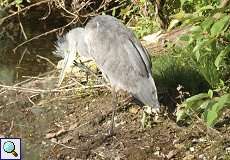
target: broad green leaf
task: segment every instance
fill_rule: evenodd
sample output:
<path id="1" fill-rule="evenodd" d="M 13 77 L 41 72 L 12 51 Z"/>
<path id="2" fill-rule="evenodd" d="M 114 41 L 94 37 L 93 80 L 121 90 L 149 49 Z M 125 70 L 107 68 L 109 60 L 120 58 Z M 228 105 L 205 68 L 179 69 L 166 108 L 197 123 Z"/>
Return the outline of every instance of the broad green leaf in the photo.
<path id="1" fill-rule="evenodd" d="M 198 49 L 195 53 L 196 59 L 198 62 L 200 58 L 200 53 Z"/>
<path id="2" fill-rule="evenodd" d="M 213 124 L 217 121 L 215 120 L 219 117 L 218 116 L 217 112 L 213 111 L 208 111 L 206 119 L 207 121 L 207 125 L 209 126 L 213 126 Z"/>
<path id="3" fill-rule="evenodd" d="M 209 126 L 213 126 L 216 122 L 219 116 L 220 111 L 228 104 L 229 101 L 230 103 L 230 94 L 226 94 L 224 95 L 220 97 L 219 96 L 217 100 L 216 100 L 217 102 L 210 107 L 211 108 L 207 111 L 206 122 L 207 120 L 207 125 Z"/>
<path id="4" fill-rule="evenodd" d="M 194 53 L 195 51 L 195 53 L 199 51 L 200 49 L 206 45 L 207 42 L 208 44 L 208 41 L 206 40 L 197 40 L 197 43 L 193 50 Z M 199 54 L 198 52 L 197 54 Z"/>
<path id="5" fill-rule="evenodd" d="M 229 24 L 230 16 L 228 15 L 226 16 L 225 16 L 219 20 L 215 23 L 213 25 L 210 31 L 211 31 L 211 35 L 214 36 L 218 36 L 218 35 L 226 30 Z"/>
<path id="6" fill-rule="evenodd" d="M 203 102 L 199 107 L 202 109 L 207 109 L 208 105 L 210 104 L 210 100 L 207 100 Z"/>
<path id="7" fill-rule="evenodd" d="M 201 26 L 195 26 L 191 28 L 190 31 L 197 33 L 197 32 L 201 33 L 202 31 L 202 30 Z"/>
<path id="8" fill-rule="evenodd" d="M 221 61 L 222 62 L 226 55 L 227 54 L 230 52 L 230 46 L 228 46 L 223 50 L 222 50 L 218 56 L 217 55 L 216 59 L 214 63 L 217 68 L 218 71 L 221 65 Z"/>
<path id="9" fill-rule="evenodd" d="M 186 100 L 185 102 L 188 103 L 200 100 L 204 99 L 209 98 L 209 95 L 206 93 L 201 93 L 199 94 L 198 94 L 187 99 Z"/>
<path id="10" fill-rule="evenodd" d="M 199 111 L 201 108 L 200 107 L 204 101 L 210 100 L 209 99 L 209 97 L 207 93 L 201 93 L 197 95 L 196 95 L 185 100 L 184 104 L 185 108 L 189 109 L 193 109 L 195 111 Z"/>
<path id="11" fill-rule="evenodd" d="M 201 28 L 202 26 L 203 30 L 209 32 L 209 31 L 211 27 L 214 22 L 213 18 L 209 18 L 207 19 L 201 23 Z"/>

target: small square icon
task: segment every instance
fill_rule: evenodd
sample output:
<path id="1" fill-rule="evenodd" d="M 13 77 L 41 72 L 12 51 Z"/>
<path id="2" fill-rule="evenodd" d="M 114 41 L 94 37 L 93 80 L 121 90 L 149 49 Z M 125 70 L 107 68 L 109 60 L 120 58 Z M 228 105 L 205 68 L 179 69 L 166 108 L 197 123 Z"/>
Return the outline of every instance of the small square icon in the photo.
<path id="1" fill-rule="evenodd" d="M 19 138 L 0 138 L 0 147 L 1 145 L 0 152 L 0 160 L 21 160 L 21 139 Z"/>

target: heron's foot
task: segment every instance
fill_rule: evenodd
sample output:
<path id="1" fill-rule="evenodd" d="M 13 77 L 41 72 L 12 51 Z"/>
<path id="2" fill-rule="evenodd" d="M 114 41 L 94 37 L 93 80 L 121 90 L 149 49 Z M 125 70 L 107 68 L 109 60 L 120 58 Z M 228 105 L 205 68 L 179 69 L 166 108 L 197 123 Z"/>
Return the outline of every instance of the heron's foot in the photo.
<path id="1" fill-rule="evenodd" d="M 159 116 L 159 108 L 153 108 L 149 106 L 144 106 L 142 117 L 141 121 L 142 127 L 143 128 L 151 127 L 152 125 L 152 123 L 157 123 L 162 122 L 158 120 Z"/>

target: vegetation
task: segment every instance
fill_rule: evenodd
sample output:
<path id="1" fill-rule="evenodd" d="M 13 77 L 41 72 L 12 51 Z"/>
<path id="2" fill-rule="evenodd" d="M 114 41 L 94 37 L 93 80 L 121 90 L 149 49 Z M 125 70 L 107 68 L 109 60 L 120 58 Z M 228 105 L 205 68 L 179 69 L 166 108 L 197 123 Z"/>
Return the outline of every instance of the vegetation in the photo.
<path id="1" fill-rule="evenodd" d="M 153 70 L 157 83 L 161 86 L 174 90 L 179 86 L 184 87 L 183 92 L 187 94 L 178 101 L 179 105 L 176 116 L 178 121 L 185 120 L 185 118 L 195 115 L 201 117 L 209 126 L 213 127 L 221 116 L 221 113 L 230 106 L 230 26 L 230 12 L 228 0 L 219 1 L 215 0 L 187 0 L 173 1 L 167 0 L 163 1 L 137 0 L 96 1 L 88 4 L 84 3 L 82 8 L 82 4 L 65 4 L 65 1 L 55 0 L 52 4 L 48 4 L 52 10 L 59 9 L 70 17 L 79 16 L 75 23 L 79 22 L 80 19 L 85 19 L 93 15 L 102 14 L 110 14 L 119 18 L 125 22 L 128 26 L 132 27 L 139 38 L 162 29 L 169 32 L 175 29 L 182 29 L 187 27 L 191 28 L 174 42 L 169 42 L 167 53 L 163 55 L 155 57 L 153 61 Z M 18 0 L 7 1 L 0 1 L 0 16 L 4 17 L 8 9 L 12 8 L 16 11 L 20 11 L 20 9 L 25 7 L 33 2 L 28 1 Z M 178 42 L 183 45 L 177 45 Z"/>
<path id="2" fill-rule="evenodd" d="M 227 109 L 230 105 L 229 83 L 230 77 L 229 69 L 230 65 L 229 61 L 230 56 L 229 39 L 229 27 L 230 23 L 229 8 L 225 6 L 227 4 L 220 4 L 214 0 L 210 3 L 206 3 L 206 1 L 199 1 L 200 3 L 193 1 L 181 1 L 181 8 L 179 12 L 172 15 L 173 19 L 170 22 L 179 22 L 181 23 L 180 27 L 191 26 L 190 32 L 180 37 L 180 41 L 183 41 L 185 47 L 182 48 L 178 47 L 174 48 L 174 51 L 163 57 L 160 57 L 160 61 L 166 61 L 169 71 L 165 73 L 165 64 L 160 67 L 161 76 L 167 77 L 167 79 L 174 79 L 174 84 L 180 84 L 185 87 L 192 97 L 190 97 L 183 101 L 179 107 L 177 113 L 177 121 L 184 119 L 186 116 L 197 115 L 201 115 L 202 119 L 206 122 L 208 126 L 214 126 L 224 109 Z M 155 66 L 159 69 L 159 64 Z M 206 89 L 206 93 L 198 93 L 205 91 Z M 167 83 L 172 84 L 169 80 Z M 159 70 L 155 72 L 159 72 Z"/>

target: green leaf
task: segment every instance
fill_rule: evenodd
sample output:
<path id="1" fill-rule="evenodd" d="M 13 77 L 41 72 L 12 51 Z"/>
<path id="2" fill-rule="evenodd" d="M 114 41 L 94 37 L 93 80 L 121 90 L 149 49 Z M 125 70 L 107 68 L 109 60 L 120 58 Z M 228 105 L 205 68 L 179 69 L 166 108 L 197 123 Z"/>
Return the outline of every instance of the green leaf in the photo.
<path id="1" fill-rule="evenodd" d="M 177 111 L 176 114 L 176 120 L 177 122 L 183 119 L 187 116 L 186 111 L 183 109 L 181 109 Z"/>
<path id="2" fill-rule="evenodd" d="M 114 7 L 112 11 L 112 16 L 115 16 L 116 13 L 116 9 Z"/>
<path id="3" fill-rule="evenodd" d="M 201 26 L 195 26 L 193 27 L 189 30 L 195 33 L 198 33 L 196 32 L 201 33 L 202 31 L 202 30 Z"/>
<path id="4" fill-rule="evenodd" d="M 215 23 L 213 25 L 210 31 L 211 31 L 211 35 L 214 36 L 218 36 L 218 35 L 226 30 L 229 24 L 230 16 L 228 15 L 226 16 L 225 16 L 219 20 Z"/>
<path id="5" fill-rule="evenodd" d="M 201 12 L 207 10 L 214 10 L 216 8 L 211 5 L 207 5 L 203 7 L 198 10 L 197 12 Z"/>
<path id="6" fill-rule="evenodd" d="M 207 42 L 207 40 L 197 40 L 197 43 L 193 50 L 194 53 L 199 54 L 201 53 L 195 53 L 197 52 L 203 47 L 204 47 Z M 199 57 L 201 55 L 196 55 L 196 57 Z"/>
<path id="7" fill-rule="evenodd" d="M 214 63 L 217 68 L 218 71 L 221 65 L 221 63 L 224 59 L 227 53 L 228 54 L 230 51 L 230 46 L 228 46 L 223 50 L 222 50 L 218 56 L 216 58 Z"/>
<path id="8" fill-rule="evenodd" d="M 205 101 L 209 100 L 209 97 L 207 93 L 200 93 L 200 94 L 193 96 L 185 100 L 185 102 L 183 103 L 186 109 L 193 109 L 195 111 L 199 111 L 201 108 L 200 107 L 204 102 Z"/>
<path id="9" fill-rule="evenodd" d="M 211 27 L 214 22 L 213 18 L 208 18 L 208 19 L 204 21 L 201 23 L 201 28 L 202 26 L 203 30 L 209 32 Z"/>
<path id="10" fill-rule="evenodd" d="M 185 102 L 188 103 L 200 100 L 204 99 L 209 98 L 209 95 L 206 93 L 201 93 L 199 94 L 198 94 L 187 99 L 186 100 Z"/>
<path id="11" fill-rule="evenodd" d="M 202 109 L 207 109 L 208 105 L 210 104 L 210 100 L 206 100 L 208 101 L 204 101 L 199 107 Z"/>
<path id="12" fill-rule="evenodd" d="M 196 59 L 198 62 L 200 58 L 200 53 L 198 49 L 195 53 Z"/>
<path id="13" fill-rule="evenodd" d="M 19 5 L 24 1 L 22 0 L 15 0 L 15 2 L 18 6 Z"/>
<path id="14" fill-rule="evenodd" d="M 147 0 L 140 0 L 140 1 L 143 5 L 146 1 Z"/>
<path id="15" fill-rule="evenodd" d="M 213 126 L 213 125 L 218 117 L 218 116 L 217 112 L 211 110 L 211 112 L 210 110 L 207 114 L 206 120 L 207 118 L 207 124 L 209 127 Z"/>
<path id="16" fill-rule="evenodd" d="M 214 125 L 219 117 L 219 114 L 222 109 L 229 103 L 230 103 L 230 94 L 226 94 L 220 97 L 216 100 L 218 102 L 214 103 L 207 112 L 206 121 L 207 121 L 207 125 L 211 127 L 214 126 Z"/>
<path id="17" fill-rule="evenodd" d="M 213 98 L 213 90 L 209 89 L 208 94 L 210 98 Z"/>

